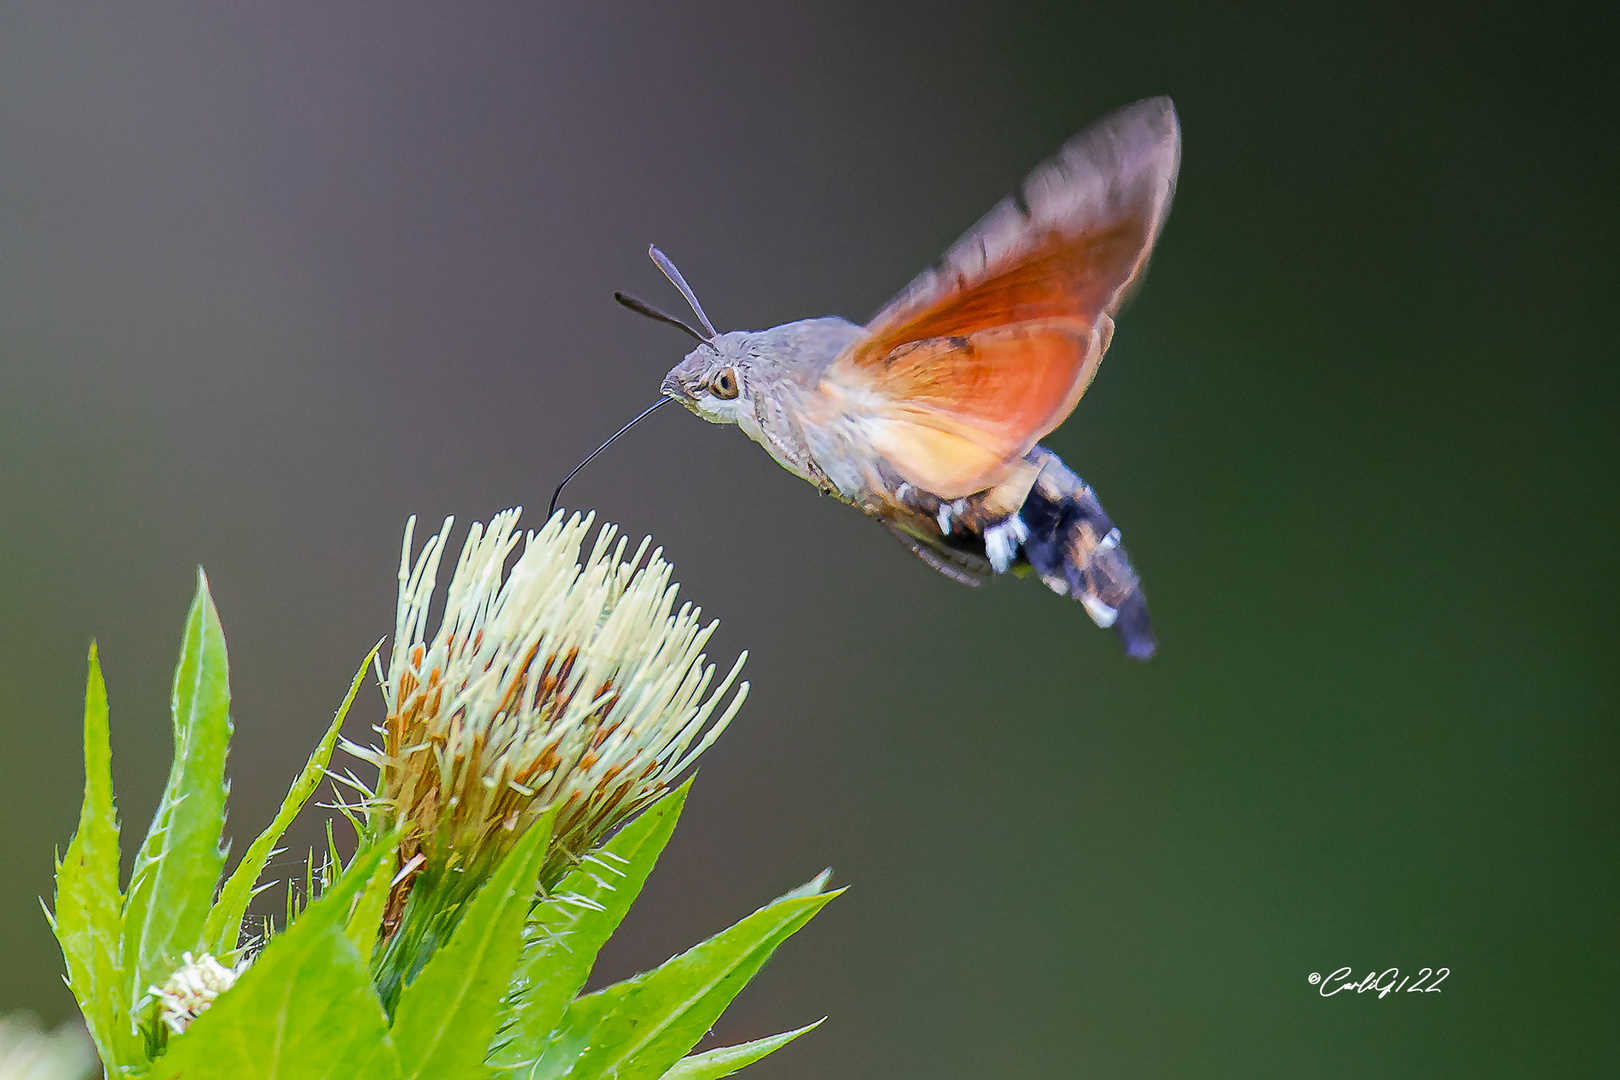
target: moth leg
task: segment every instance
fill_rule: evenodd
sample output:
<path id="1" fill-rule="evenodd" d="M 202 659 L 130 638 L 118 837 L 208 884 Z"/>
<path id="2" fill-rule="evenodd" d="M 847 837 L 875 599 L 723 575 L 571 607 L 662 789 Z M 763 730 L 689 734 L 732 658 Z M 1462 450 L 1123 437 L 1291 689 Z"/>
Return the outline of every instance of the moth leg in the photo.
<path id="1" fill-rule="evenodd" d="M 979 588 L 983 583 L 983 576 L 974 574 L 969 568 L 955 564 L 887 519 L 879 518 L 880 524 L 898 541 L 926 564 L 945 577 L 971 588 Z"/>

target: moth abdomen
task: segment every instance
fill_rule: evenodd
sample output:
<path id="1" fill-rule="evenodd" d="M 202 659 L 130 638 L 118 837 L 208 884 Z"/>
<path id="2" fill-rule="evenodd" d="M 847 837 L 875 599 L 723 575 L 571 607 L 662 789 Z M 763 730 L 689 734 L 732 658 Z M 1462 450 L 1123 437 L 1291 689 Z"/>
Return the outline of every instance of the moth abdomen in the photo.
<path id="1" fill-rule="evenodd" d="M 885 485 L 885 499 L 866 511 L 882 522 L 909 550 L 946 577 L 975 587 L 992 574 L 1012 571 L 1020 576 L 1032 570 L 1052 591 L 1080 602 L 1097 626 L 1113 629 L 1127 655 L 1145 661 L 1155 653 L 1156 643 L 1139 579 L 1121 543 L 1121 535 L 1089 486 L 1048 449 L 1037 445 L 1002 485 L 965 498 L 945 500 L 903 481 Z"/>
<path id="2" fill-rule="evenodd" d="M 1039 477 L 1030 490 L 1017 516 L 1025 535 L 1017 551 L 1017 561 L 1027 563 L 1051 590 L 1079 601 L 1099 626 L 1113 629 L 1127 655 L 1143 661 L 1151 657 L 1157 646 L 1139 579 L 1121 543 L 1121 535 L 1091 489 L 1054 454 L 1038 446 L 1034 455 L 1044 456 Z"/>

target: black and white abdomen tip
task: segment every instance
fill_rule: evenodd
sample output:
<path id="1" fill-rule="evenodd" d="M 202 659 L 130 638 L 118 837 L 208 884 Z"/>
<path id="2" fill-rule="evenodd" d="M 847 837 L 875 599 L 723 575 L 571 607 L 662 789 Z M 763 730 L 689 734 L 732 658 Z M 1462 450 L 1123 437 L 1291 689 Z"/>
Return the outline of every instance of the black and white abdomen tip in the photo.
<path id="1" fill-rule="evenodd" d="M 1139 579 L 1121 543 L 1121 536 L 1091 489 L 1048 450 L 1036 448 L 1046 458 L 1040 476 L 1018 512 L 984 531 L 986 555 L 999 573 L 1020 560 L 1025 561 L 1052 591 L 1078 600 L 1099 627 L 1113 629 L 1127 655 L 1142 661 L 1152 656 L 1157 646 Z"/>

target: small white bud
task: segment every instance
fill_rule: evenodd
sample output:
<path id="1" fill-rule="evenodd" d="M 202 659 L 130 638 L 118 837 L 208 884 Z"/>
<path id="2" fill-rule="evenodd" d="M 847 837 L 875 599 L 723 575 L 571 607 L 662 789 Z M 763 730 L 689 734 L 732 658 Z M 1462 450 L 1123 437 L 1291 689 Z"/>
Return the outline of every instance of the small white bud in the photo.
<path id="1" fill-rule="evenodd" d="M 187 952 L 182 954 L 183 963 L 161 987 L 151 986 L 148 991 L 162 1004 L 161 1020 L 176 1034 L 182 1034 L 199 1014 L 208 1009 L 217 997 L 232 987 L 237 979 L 251 964 L 251 959 L 244 959 L 233 967 L 227 967 L 207 952 L 198 957 Z"/>

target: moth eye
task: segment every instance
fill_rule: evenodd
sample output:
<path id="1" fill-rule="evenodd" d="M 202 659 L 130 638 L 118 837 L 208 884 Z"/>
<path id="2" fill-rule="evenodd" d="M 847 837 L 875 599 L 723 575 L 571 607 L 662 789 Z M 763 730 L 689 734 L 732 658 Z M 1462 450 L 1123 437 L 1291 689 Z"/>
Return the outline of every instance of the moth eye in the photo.
<path id="1" fill-rule="evenodd" d="M 720 370 L 712 379 L 710 383 L 711 390 L 715 397 L 726 400 L 738 398 L 740 388 L 735 371 L 730 366 Z"/>

